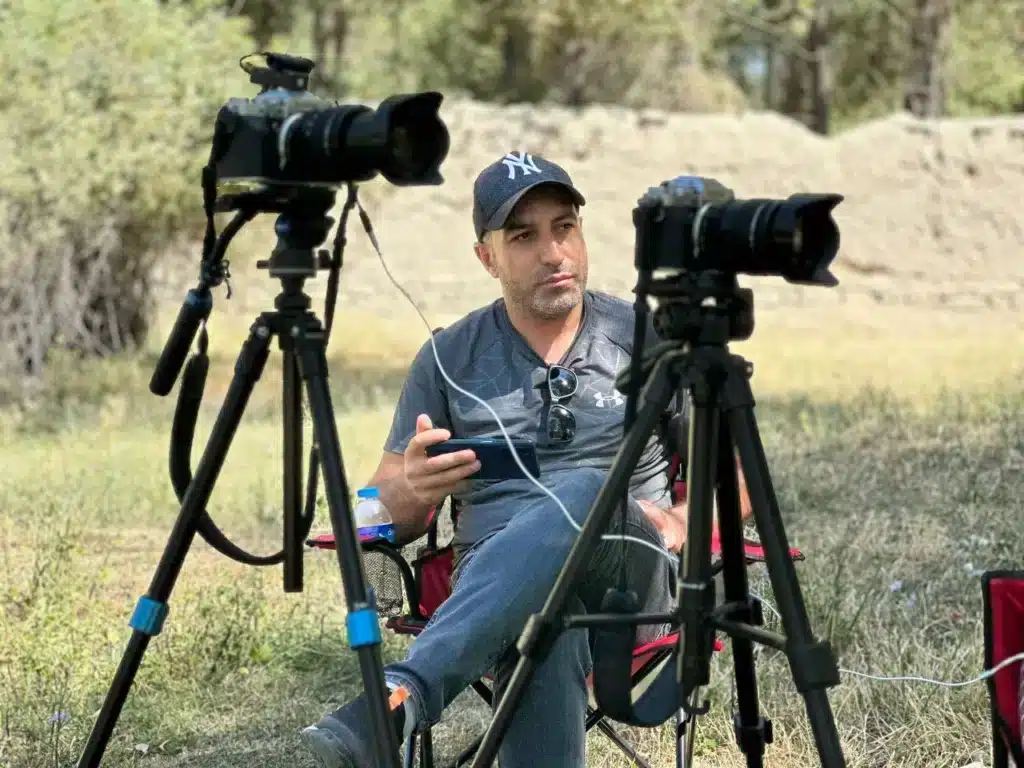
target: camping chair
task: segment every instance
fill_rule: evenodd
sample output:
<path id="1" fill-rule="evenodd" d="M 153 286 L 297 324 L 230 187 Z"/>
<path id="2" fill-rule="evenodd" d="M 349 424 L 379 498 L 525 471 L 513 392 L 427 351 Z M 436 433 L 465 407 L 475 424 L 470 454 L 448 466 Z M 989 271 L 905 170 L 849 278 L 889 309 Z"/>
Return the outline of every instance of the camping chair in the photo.
<path id="1" fill-rule="evenodd" d="M 421 539 L 393 544 L 379 537 L 361 541 L 368 581 L 373 589 L 379 612 L 386 617 L 385 626 L 396 634 L 416 637 L 425 627 L 429 619 L 451 593 L 454 553 L 451 540 L 439 545 L 439 523 L 442 516 L 435 507 L 425 533 L 426 544 L 409 553 L 410 546 Z M 631 680 L 634 691 L 669 658 L 678 640 L 678 633 L 672 634 L 634 649 Z M 586 730 L 597 727 L 640 768 L 651 768 L 649 764 L 622 738 L 596 704 L 591 677 L 587 679 L 591 694 L 586 719 Z M 695 716 L 679 725 L 684 748 L 679 751 L 678 768 L 690 768 L 695 741 L 693 723 Z M 674 504 L 685 498 L 685 461 L 672 453 L 670 465 Z M 419 736 L 419 768 L 434 768 L 431 730 L 427 729 Z M 482 734 L 454 760 L 453 768 L 470 764 L 483 738 Z M 492 703 L 491 677 L 487 676 L 471 685 L 489 707 Z M 755 541 L 745 541 L 746 563 L 764 562 L 763 550 Z M 325 534 L 308 539 L 307 544 L 313 548 L 334 549 L 334 534 Z M 413 734 L 406 745 L 406 764 L 411 766 L 418 736 Z M 662 436 L 671 434 L 673 413 L 666 413 L 662 425 Z M 451 526 L 457 525 L 457 506 L 449 499 Z M 720 545 L 716 535 L 712 542 L 714 556 L 720 555 Z M 790 556 L 795 560 L 805 559 L 798 549 L 790 549 Z M 721 557 L 715 557 L 714 573 L 722 569 Z M 723 643 L 717 637 L 713 645 L 716 652 L 722 649 Z"/>
<path id="2" fill-rule="evenodd" d="M 1024 571 L 989 571 L 982 578 L 984 620 L 984 666 L 987 671 L 1024 652 Z M 1018 660 L 1004 667 L 987 679 L 989 689 L 993 736 L 993 768 L 1024 768 L 1024 662 Z"/>

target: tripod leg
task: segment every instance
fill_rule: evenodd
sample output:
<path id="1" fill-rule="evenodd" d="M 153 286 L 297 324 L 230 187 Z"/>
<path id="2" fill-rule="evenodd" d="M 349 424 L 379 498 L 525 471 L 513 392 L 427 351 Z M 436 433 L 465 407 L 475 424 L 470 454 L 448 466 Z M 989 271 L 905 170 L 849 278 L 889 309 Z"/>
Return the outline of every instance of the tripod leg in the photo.
<path id="1" fill-rule="evenodd" d="M 693 764 L 696 740 L 696 715 L 688 714 L 685 708 L 680 707 L 676 715 L 676 768 L 693 768 Z M 692 709 L 696 709 L 699 705 L 700 690 L 696 690 L 691 696 Z"/>
<path id="2" fill-rule="evenodd" d="M 283 535 L 283 579 L 285 592 L 301 592 L 303 588 L 303 564 L 302 537 L 298 535 L 303 508 L 302 467 L 302 450 L 301 389 L 298 365 L 290 338 L 284 334 L 280 338 L 283 351 L 283 419 L 284 433 L 283 492 L 284 496 Z"/>
<path id="3" fill-rule="evenodd" d="M 228 392 L 192 481 L 182 501 L 180 511 L 150 585 L 147 595 L 139 600 L 130 622 L 133 632 L 77 768 L 97 768 L 100 762 L 151 638 L 160 632 L 169 609 L 167 603 L 196 532 L 201 513 L 206 507 L 236 431 L 254 387 L 262 374 L 268 356 L 271 330 L 261 318 L 253 326 L 240 354 Z"/>
<path id="4" fill-rule="evenodd" d="M 747 624 L 759 624 L 759 611 L 755 611 L 750 595 L 744 554 L 740 504 L 734 450 L 727 415 L 723 412 L 719 435 L 718 460 L 718 513 L 722 552 L 725 602 L 745 606 L 730 613 L 731 620 Z M 738 636 L 732 638 L 732 644 L 738 708 L 734 721 L 735 733 L 738 745 L 746 756 L 748 768 L 761 768 L 765 744 L 771 741 L 771 722 L 761 718 L 759 712 L 758 695 L 752 643 L 750 639 Z"/>
<path id="5" fill-rule="evenodd" d="M 787 653 L 795 686 L 804 699 L 809 721 L 823 768 L 845 768 L 845 761 L 826 689 L 840 683 L 837 664 L 829 644 L 815 639 L 812 632 L 793 563 L 789 556 L 789 547 L 753 410 L 754 400 L 746 373 L 728 376 L 727 399 L 731 407 L 728 414 L 732 436 L 739 454 L 770 579 L 787 639 Z M 740 358 L 739 367 L 746 367 Z"/>
<path id="6" fill-rule="evenodd" d="M 398 768 L 400 748 L 389 706 L 380 653 L 381 636 L 376 609 L 368 595 L 361 551 L 354 522 L 337 429 L 327 379 L 327 369 L 323 331 L 312 317 L 306 328 L 296 326 L 294 341 L 302 377 L 305 381 L 316 440 L 319 446 L 330 516 L 335 538 L 347 609 L 347 626 L 349 645 L 357 650 L 365 692 L 371 714 L 374 739 L 378 752 L 378 765 Z"/>
<path id="7" fill-rule="evenodd" d="M 718 405 L 721 388 L 720 376 L 701 375 L 696 378 L 692 389 L 693 397 L 689 437 L 687 477 L 687 498 L 688 522 L 678 588 L 678 604 L 681 623 L 680 634 L 681 646 L 677 655 L 677 679 L 680 684 L 680 705 L 690 714 L 702 712 L 691 706 L 691 694 L 709 683 L 713 636 L 713 631 L 704 618 L 714 607 L 711 553 L 711 544 L 716 466 L 715 460 L 719 438 L 720 419 Z"/>
<path id="8" fill-rule="evenodd" d="M 617 453 L 604 484 L 598 494 L 540 613 L 530 617 L 517 643 L 520 657 L 472 764 L 472 768 L 484 768 L 491 765 L 497 756 L 498 748 L 508 729 L 515 711 L 533 677 L 534 671 L 544 660 L 560 629 L 558 621 L 582 571 L 606 531 L 610 520 L 628 487 L 630 478 L 661 416 L 675 392 L 674 377 L 668 372 L 676 363 L 666 355 L 657 362 L 641 395 L 643 405 Z"/>

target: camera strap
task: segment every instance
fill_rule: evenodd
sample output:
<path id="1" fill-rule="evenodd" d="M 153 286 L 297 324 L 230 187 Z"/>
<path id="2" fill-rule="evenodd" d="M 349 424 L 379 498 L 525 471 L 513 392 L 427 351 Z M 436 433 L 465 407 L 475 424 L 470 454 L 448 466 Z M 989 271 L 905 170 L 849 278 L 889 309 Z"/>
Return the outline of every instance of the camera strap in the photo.
<path id="1" fill-rule="evenodd" d="M 349 214 L 357 203 L 357 186 L 351 182 L 347 185 L 348 193 L 336 229 L 328 275 L 325 303 L 324 322 L 325 344 L 329 341 L 339 288 L 340 273 L 343 265 L 343 257 L 344 249 L 347 244 L 347 236 L 346 232 Z"/>
<path id="2" fill-rule="evenodd" d="M 214 217 L 217 197 L 217 173 L 216 166 L 229 145 L 230 130 L 226 128 L 231 115 L 222 108 L 214 131 L 208 163 L 201 171 L 201 185 L 203 197 L 203 208 L 206 220 L 201 261 L 200 282 L 204 287 L 215 287 L 227 281 L 227 299 L 231 296 L 228 267 L 228 262 L 223 258 L 229 242 L 242 227 L 256 215 L 256 209 L 241 209 L 227 226 L 224 233 L 218 238 Z"/>
<path id="3" fill-rule="evenodd" d="M 201 185 L 203 197 L 203 208 L 207 223 L 204 235 L 202 258 L 204 265 L 212 261 L 217 239 L 214 217 L 217 191 L 217 176 L 216 165 L 229 145 L 225 138 L 231 134 L 224 129 L 225 121 L 225 111 L 221 109 L 213 135 L 208 163 L 201 171 Z"/>
<path id="4" fill-rule="evenodd" d="M 214 219 L 214 206 L 216 198 L 216 186 L 217 176 L 215 162 L 212 156 L 209 164 L 202 169 L 201 180 L 203 199 L 203 208 L 207 223 L 204 235 L 202 257 L 203 262 L 207 263 L 212 259 L 217 237 Z"/>
<path id="5" fill-rule="evenodd" d="M 591 628 L 594 639 L 593 662 L 594 695 L 599 708 L 611 719 L 631 726 L 652 727 L 665 723 L 679 708 L 679 687 L 676 677 L 676 661 L 678 650 L 674 649 L 653 681 L 635 703 L 632 699 L 634 684 L 634 658 L 636 627 L 627 623 Z M 606 593 L 601 609 L 602 613 L 636 614 L 641 607 L 636 593 L 611 589 Z"/>

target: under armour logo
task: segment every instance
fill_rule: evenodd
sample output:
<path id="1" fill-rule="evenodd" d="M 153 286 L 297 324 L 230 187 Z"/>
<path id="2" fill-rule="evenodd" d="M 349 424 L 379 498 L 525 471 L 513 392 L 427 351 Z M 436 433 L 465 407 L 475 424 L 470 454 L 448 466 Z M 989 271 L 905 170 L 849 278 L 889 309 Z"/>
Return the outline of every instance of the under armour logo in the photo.
<path id="1" fill-rule="evenodd" d="M 599 408 L 612 407 L 612 408 L 621 406 L 624 402 L 624 397 L 619 391 L 614 391 L 609 396 L 599 392 L 594 393 L 595 404 Z"/>
<path id="2" fill-rule="evenodd" d="M 534 173 L 540 174 L 543 171 L 537 166 L 529 153 L 523 152 L 515 153 L 509 152 L 501 162 L 508 168 L 509 174 L 508 179 L 516 179 L 516 169 L 521 170 L 524 176 Z"/>

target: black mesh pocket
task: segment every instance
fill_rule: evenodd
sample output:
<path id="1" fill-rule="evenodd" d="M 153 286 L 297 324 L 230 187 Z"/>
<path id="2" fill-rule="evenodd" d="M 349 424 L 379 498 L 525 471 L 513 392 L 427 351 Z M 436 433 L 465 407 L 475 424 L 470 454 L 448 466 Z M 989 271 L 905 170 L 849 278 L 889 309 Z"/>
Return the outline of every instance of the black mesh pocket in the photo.
<path id="1" fill-rule="evenodd" d="M 367 580 L 374 593 L 379 614 L 389 618 L 393 618 L 401 615 L 405 600 L 405 593 L 401 570 L 397 564 L 389 557 L 381 552 L 373 551 L 364 553 L 363 557 Z"/>

